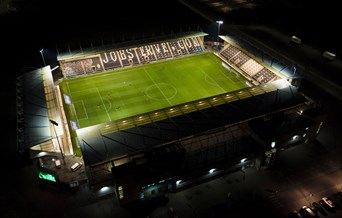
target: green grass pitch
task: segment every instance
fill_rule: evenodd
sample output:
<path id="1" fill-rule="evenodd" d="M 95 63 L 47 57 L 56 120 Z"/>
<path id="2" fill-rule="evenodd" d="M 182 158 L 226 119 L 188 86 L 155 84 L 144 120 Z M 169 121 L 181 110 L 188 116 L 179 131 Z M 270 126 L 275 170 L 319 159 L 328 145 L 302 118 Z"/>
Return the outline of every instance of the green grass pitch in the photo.
<path id="1" fill-rule="evenodd" d="M 205 54 L 196 55 L 143 65 L 136 67 L 132 67 L 81 77 L 65 80 L 60 83 L 61 92 L 70 96 L 73 105 L 64 104 L 66 116 L 71 120 L 77 121 L 79 128 L 82 128 L 94 125 L 145 113 L 205 98 L 242 89 L 247 87 L 245 78 L 232 69 L 229 70 L 222 65 L 222 60 L 210 52 Z"/>

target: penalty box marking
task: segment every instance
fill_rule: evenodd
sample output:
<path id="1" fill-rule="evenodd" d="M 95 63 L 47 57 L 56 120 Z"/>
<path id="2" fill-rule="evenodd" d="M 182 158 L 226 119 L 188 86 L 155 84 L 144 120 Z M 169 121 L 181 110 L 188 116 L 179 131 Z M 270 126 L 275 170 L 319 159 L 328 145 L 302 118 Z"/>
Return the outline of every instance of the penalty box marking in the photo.
<path id="1" fill-rule="evenodd" d="M 82 107 L 84 112 L 83 115 L 84 113 L 86 117 L 79 118 L 79 116 L 76 112 L 76 110 L 74 106 L 74 112 L 76 116 L 77 121 L 82 120 L 88 119 L 88 116 L 85 105 L 84 104 L 83 100 L 81 100 L 74 103 L 75 106 L 77 104 L 77 107 Z M 81 102 L 82 106 L 78 106 L 78 104 L 80 104 Z"/>

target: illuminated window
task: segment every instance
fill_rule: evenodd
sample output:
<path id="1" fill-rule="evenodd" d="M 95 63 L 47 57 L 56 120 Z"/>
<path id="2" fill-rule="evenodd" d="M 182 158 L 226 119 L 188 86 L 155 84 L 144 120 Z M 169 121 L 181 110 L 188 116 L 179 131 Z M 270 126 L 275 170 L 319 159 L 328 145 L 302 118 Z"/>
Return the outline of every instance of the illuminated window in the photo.
<path id="1" fill-rule="evenodd" d="M 72 120 L 70 120 L 71 125 L 73 130 L 77 130 L 79 128 L 77 122 Z"/>
<path id="2" fill-rule="evenodd" d="M 66 95 L 67 94 L 63 94 L 64 98 L 66 104 L 71 104 L 71 100 L 70 96 Z"/>
<path id="3" fill-rule="evenodd" d="M 119 199 L 123 199 L 124 197 L 123 191 L 123 187 L 121 186 L 118 187 Z"/>

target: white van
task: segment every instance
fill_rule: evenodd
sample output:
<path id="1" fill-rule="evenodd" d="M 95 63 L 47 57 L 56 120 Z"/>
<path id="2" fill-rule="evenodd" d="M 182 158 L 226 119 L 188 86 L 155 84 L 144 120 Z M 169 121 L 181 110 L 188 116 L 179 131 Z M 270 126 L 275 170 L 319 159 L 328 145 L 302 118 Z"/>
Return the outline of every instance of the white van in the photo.
<path id="1" fill-rule="evenodd" d="M 299 37 L 295 36 L 291 36 L 291 42 L 297 44 L 301 44 L 301 39 Z"/>
<path id="2" fill-rule="evenodd" d="M 322 55 L 323 57 L 329 60 L 335 60 L 336 59 L 336 55 L 330 52 L 326 51 L 324 51 Z"/>
<path id="3" fill-rule="evenodd" d="M 57 169 L 60 169 L 61 167 L 61 162 L 58 158 L 56 161 L 55 159 L 55 165 Z"/>
<path id="4" fill-rule="evenodd" d="M 83 164 L 81 162 L 77 162 L 71 166 L 71 169 L 73 172 L 79 169 Z"/>

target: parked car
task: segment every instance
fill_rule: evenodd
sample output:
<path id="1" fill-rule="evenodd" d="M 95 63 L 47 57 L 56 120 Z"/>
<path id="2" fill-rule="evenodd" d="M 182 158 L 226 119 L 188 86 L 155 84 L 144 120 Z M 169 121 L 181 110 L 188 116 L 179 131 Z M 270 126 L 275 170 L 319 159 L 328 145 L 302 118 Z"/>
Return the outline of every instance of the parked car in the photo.
<path id="1" fill-rule="evenodd" d="M 337 198 L 340 203 L 342 204 L 342 192 L 335 192 L 333 195 Z"/>
<path id="2" fill-rule="evenodd" d="M 320 201 L 319 199 L 319 203 L 326 211 L 330 212 L 334 212 L 335 210 L 335 208 L 330 206 L 329 207 L 329 203 L 328 205 L 322 198 Z"/>
<path id="3" fill-rule="evenodd" d="M 334 193 L 328 197 L 334 204 L 336 209 L 340 209 L 341 207 L 341 200 L 340 202 L 339 198 L 336 193 Z"/>
<path id="4" fill-rule="evenodd" d="M 342 202 L 342 191 L 341 193 L 340 191 L 336 193 L 340 198 Z"/>
<path id="5" fill-rule="evenodd" d="M 327 211 L 331 211 L 331 209 L 326 205 L 322 199 L 317 202 Z"/>
<path id="6" fill-rule="evenodd" d="M 302 217 L 298 211 L 296 210 L 294 210 L 290 212 L 289 211 L 288 218 L 302 218 Z"/>
<path id="7" fill-rule="evenodd" d="M 331 199 L 327 197 L 323 197 L 322 200 L 329 208 L 334 209 L 335 209 L 336 205 L 334 203 Z"/>
<path id="8" fill-rule="evenodd" d="M 318 216 L 319 215 L 317 209 L 311 205 L 307 206 Z"/>
<path id="9" fill-rule="evenodd" d="M 312 205 L 318 212 L 325 216 L 327 215 L 327 213 L 324 209 L 319 203 L 315 202 L 313 202 Z"/>
<path id="10" fill-rule="evenodd" d="M 300 215 L 302 215 L 302 217 L 309 218 L 314 218 L 318 217 L 318 214 L 314 212 L 314 211 L 311 207 L 307 206 L 302 206 L 299 211 Z"/>

